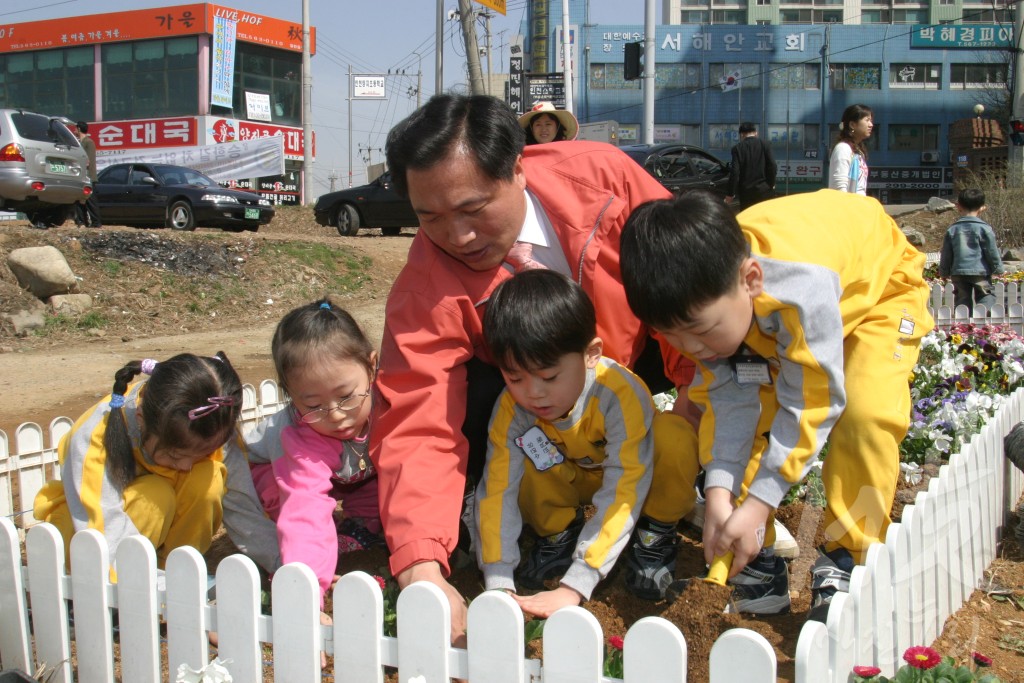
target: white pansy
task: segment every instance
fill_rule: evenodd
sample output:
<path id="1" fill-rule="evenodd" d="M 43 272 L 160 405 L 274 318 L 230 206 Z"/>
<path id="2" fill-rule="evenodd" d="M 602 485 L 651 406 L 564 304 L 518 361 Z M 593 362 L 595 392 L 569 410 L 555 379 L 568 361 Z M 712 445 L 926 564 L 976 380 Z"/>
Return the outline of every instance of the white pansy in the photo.
<path id="1" fill-rule="evenodd" d="M 911 486 L 915 486 L 922 480 L 923 476 L 922 468 L 917 463 L 907 463 L 905 462 L 900 464 L 900 468 L 903 474 L 904 480 Z"/>
<path id="2" fill-rule="evenodd" d="M 672 410 L 675 398 L 669 393 L 660 393 L 652 397 L 657 410 L 664 412 Z"/>
<path id="3" fill-rule="evenodd" d="M 222 660 L 218 658 L 198 670 L 193 669 L 184 664 L 179 665 L 177 672 L 175 683 L 232 683 L 233 679 L 230 673 L 225 666 L 231 660 Z"/>

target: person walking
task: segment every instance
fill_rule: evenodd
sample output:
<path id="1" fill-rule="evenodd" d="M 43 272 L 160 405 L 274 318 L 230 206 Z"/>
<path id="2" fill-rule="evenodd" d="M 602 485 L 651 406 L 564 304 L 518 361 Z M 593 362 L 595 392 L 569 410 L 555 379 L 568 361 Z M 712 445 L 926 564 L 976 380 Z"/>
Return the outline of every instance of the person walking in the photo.
<path id="1" fill-rule="evenodd" d="M 997 301 L 992 289 L 992 274 L 1005 272 L 992 227 L 979 216 L 986 209 L 984 193 L 980 189 L 968 188 L 960 192 L 956 204 L 961 217 L 950 226 L 944 237 L 938 272 L 941 277 L 950 277 L 954 287 L 954 307 L 965 306 L 972 311 L 976 303 L 990 308 Z"/>
<path id="2" fill-rule="evenodd" d="M 744 122 L 739 127 L 740 142 L 733 147 L 731 153 L 732 159 L 730 177 L 728 202 L 738 198 L 741 208 L 745 209 L 760 202 L 775 197 L 774 190 L 777 172 L 777 167 L 770 146 L 758 136 L 757 125 L 751 122 Z"/>
<path id="3" fill-rule="evenodd" d="M 829 163 L 829 188 L 866 196 L 868 180 L 867 151 L 864 141 L 871 136 L 873 128 L 873 112 L 867 105 L 855 104 L 847 107 L 842 116 L 839 135 L 831 153 Z"/>
<path id="4" fill-rule="evenodd" d="M 76 213 L 75 220 L 77 226 L 94 227 L 98 228 L 102 226 L 98 202 L 95 196 L 95 186 L 97 182 L 96 151 L 95 143 L 88 134 L 88 123 L 84 121 L 77 121 L 76 126 L 76 134 L 83 149 L 86 153 L 88 158 L 88 174 L 93 187 L 93 193 L 88 196 L 84 202 L 76 202 Z"/>

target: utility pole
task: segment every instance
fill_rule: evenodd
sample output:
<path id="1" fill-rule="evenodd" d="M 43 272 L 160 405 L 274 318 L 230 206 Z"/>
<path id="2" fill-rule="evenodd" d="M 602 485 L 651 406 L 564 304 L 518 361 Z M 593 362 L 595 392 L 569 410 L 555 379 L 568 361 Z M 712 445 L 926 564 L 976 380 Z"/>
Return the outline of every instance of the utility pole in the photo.
<path id="1" fill-rule="evenodd" d="M 303 204 L 309 204 L 312 200 L 312 185 L 313 181 L 312 160 L 313 137 L 311 96 L 312 90 L 312 77 L 310 61 L 311 39 L 309 16 L 309 0 L 302 0 L 302 58 L 301 62 L 302 80 L 302 97 L 303 147 L 302 190 L 301 196 Z"/>
<path id="2" fill-rule="evenodd" d="M 348 157 L 348 187 L 353 187 L 353 132 L 352 128 L 353 122 L 352 108 L 353 98 L 353 81 L 352 66 L 350 63 L 348 66 Z"/>
<path id="3" fill-rule="evenodd" d="M 330 192 L 335 192 L 335 183 L 338 178 L 338 176 L 335 169 L 332 169 L 330 174 L 328 178 L 330 182 Z"/>
<path id="4" fill-rule="evenodd" d="M 565 109 L 571 113 L 574 112 L 574 105 L 573 66 L 571 58 L 572 54 L 572 44 L 570 32 L 569 15 L 569 0 L 562 0 L 562 38 L 563 60 L 563 79 L 565 95 Z M 647 0 L 652 3 L 655 0 Z"/>
<path id="5" fill-rule="evenodd" d="M 1013 83 L 1010 121 L 1024 121 L 1024 61 L 1020 47 L 1014 47 Z M 1014 140 L 1015 136 L 1011 125 L 1011 138 L 1008 150 L 1008 164 L 1007 185 L 1012 188 L 1021 188 L 1024 184 L 1024 145 L 1015 144 Z M 1013 36 L 1015 45 L 1019 45 L 1021 33 L 1024 28 L 1024 3 L 1018 2 L 1014 10 L 1014 32 Z"/>
<path id="6" fill-rule="evenodd" d="M 435 45 L 435 85 L 434 90 L 435 94 L 440 94 L 444 92 L 443 81 L 443 61 L 444 39 L 444 0 L 437 0 L 436 8 Z"/>
<path id="7" fill-rule="evenodd" d="M 655 62 L 655 0 L 646 0 L 645 7 L 644 51 L 643 74 L 643 120 L 642 131 L 643 143 L 654 144 L 654 124 L 655 120 L 654 105 L 656 63 Z"/>
<path id="8" fill-rule="evenodd" d="M 485 37 L 487 69 L 487 74 L 486 91 L 488 95 L 492 95 L 492 84 L 491 39 L 490 20 L 492 15 L 486 11 L 480 14 L 485 18 Z"/>
<path id="9" fill-rule="evenodd" d="M 479 51 L 475 28 L 475 19 L 470 0 L 459 0 L 459 19 L 463 33 L 471 95 L 480 95 L 486 93 L 483 83 L 483 79 L 480 66 Z"/>

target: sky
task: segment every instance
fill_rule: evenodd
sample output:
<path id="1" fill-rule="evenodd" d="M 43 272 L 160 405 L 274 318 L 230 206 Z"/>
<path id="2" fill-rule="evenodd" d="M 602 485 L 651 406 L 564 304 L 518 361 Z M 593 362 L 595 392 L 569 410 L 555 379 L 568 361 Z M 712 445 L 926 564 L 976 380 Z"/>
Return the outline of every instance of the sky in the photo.
<path id="1" fill-rule="evenodd" d="M 315 197 L 330 190 L 332 174 L 336 190 L 349 184 L 349 111 L 347 99 L 349 64 L 354 74 L 397 73 L 387 80 L 387 100 L 352 102 L 352 183 L 358 185 L 366 182 L 365 163 L 381 163 L 387 131 L 416 108 L 417 70 L 422 70 L 421 103 L 436 92 L 435 41 L 436 0 L 309 0 L 310 24 L 316 28 L 316 53 L 311 60 L 313 75 L 312 115 L 317 144 L 313 168 Z M 196 0 L 6 0 L 0 3 L 0 26 L 37 20 L 187 4 Z M 491 11 L 491 69 L 493 73 L 508 72 L 509 45 L 515 43 L 530 0 L 506 0 L 506 16 Z M 464 44 L 458 22 L 444 20 L 443 88 L 450 89 L 466 83 Z M 644 3 L 639 0 L 570 0 L 574 8 L 589 1 L 591 22 L 643 24 Z M 302 0 L 211 0 L 216 4 L 298 23 L 302 22 Z M 485 45 L 484 19 L 477 21 L 478 43 Z M 458 8 L 458 0 L 444 0 L 445 14 Z M 483 58 L 480 65 L 486 77 L 487 61 Z M 488 9 L 475 3 L 475 8 Z"/>

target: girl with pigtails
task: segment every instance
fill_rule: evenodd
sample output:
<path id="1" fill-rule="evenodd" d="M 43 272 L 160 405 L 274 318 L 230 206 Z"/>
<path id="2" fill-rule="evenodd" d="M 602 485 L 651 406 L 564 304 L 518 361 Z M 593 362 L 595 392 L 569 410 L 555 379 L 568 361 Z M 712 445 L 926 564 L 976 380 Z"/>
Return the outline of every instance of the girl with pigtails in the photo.
<path id="1" fill-rule="evenodd" d="M 271 572 L 280 564 L 272 524 L 263 514 L 254 491 L 235 425 L 242 407 L 242 382 L 222 351 L 211 357 L 182 353 L 159 363 L 151 359 L 130 361 L 116 373 L 112 392 L 80 417 L 58 445 L 60 479 L 46 483 L 34 499 L 34 517 L 55 525 L 63 535 L 69 559 L 71 538 L 79 529 L 94 528 L 105 534 L 112 560 L 122 539 L 141 534 L 153 543 L 161 569 L 172 549 L 189 545 L 205 553 L 223 521 L 233 539 L 232 529 L 245 531 L 235 543 Z M 149 375 L 148 380 L 132 383 L 139 374 Z"/>

